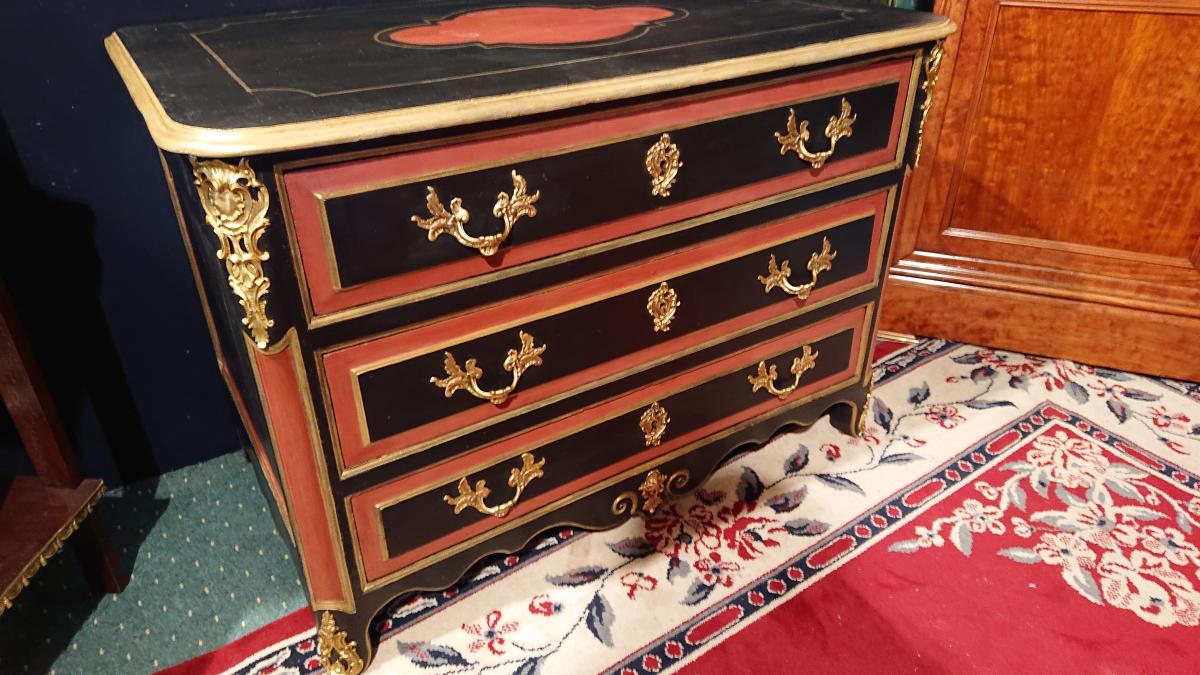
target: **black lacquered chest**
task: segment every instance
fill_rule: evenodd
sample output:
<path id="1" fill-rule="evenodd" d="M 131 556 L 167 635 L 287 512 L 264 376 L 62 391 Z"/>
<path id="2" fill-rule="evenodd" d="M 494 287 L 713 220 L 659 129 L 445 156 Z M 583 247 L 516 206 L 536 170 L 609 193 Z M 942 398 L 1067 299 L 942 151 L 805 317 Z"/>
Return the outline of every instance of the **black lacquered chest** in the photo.
<path id="1" fill-rule="evenodd" d="M 450 585 L 482 557 L 519 548 L 539 532 L 561 523 L 608 528 L 701 484 L 723 458 L 788 426 L 809 425 L 825 414 L 845 433 L 861 433 L 871 394 L 869 355 L 903 177 L 919 156 L 921 124 L 951 22 L 932 15 L 846 3 L 773 0 L 738 5 L 682 0 L 668 4 L 450 2 L 387 5 L 122 29 L 105 43 L 157 145 L 210 323 L 219 364 L 245 425 L 264 486 L 296 550 L 318 627 L 320 653 L 331 672 L 358 673 L 372 657 L 371 618 L 398 594 Z"/>

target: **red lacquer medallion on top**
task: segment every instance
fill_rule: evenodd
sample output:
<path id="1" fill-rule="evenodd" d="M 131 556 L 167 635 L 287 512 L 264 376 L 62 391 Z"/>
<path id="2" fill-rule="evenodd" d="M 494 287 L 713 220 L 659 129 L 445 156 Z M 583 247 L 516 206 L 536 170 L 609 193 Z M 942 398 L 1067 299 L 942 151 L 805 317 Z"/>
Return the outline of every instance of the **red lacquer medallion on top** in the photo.
<path id="1" fill-rule="evenodd" d="M 547 6 L 506 7 L 470 11 L 426 24 L 387 29 L 377 33 L 377 39 L 384 44 L 413 47 L 496 46 L 522 47 L 583 46 L 628 41 L 642 36 L 663 23 L 686 16 L 683 11 L 648 5 L 631 5 L 605 8 Z"/>

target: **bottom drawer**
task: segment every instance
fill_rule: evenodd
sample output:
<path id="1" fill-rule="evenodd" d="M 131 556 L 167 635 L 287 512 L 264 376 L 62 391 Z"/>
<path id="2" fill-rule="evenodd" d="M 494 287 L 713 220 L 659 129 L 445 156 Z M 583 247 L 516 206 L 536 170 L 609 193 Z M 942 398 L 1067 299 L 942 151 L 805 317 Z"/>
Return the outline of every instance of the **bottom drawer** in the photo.
<path id="1" fill-rule="evenodd" d="M 859 307 L 704 364 L 641 389 L 430 468 L 415 472 L 346 498 L 361 577 L 367 589 L 390 582 L 473 547 L 480 556 L 489 552 L 488 539 L 639 473 L 646 461 L 666 461 L 684 454 L 716 432 L 779 408 L 811 400 L 859 379 L 866 351 L 864 344 L 873 306 Z"/>

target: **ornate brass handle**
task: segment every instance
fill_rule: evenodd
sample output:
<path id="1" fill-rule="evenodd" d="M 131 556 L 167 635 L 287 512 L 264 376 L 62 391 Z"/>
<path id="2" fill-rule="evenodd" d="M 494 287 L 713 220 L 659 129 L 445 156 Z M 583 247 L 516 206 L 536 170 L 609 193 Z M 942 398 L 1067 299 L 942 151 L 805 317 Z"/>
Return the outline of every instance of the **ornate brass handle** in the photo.
<path id="1" fill-rule="evenodd" d="M 415 215 L 410 219 L 428 232 L 428 241 L 434 241 L 443 233 L 450 235 L 465 247 L 477 249 L 482 256 L 493 256 L 508 237 L 516 221 L 523 216 L 535 217 L 538 212 L 533 204 L 540 198 L 540 190 L 530 195 L 526 193 L 526 180 L 514 170 L 511 174 L 513 183 L 512 195 L 500 192 L 493 207 L 493 215 L 503 220 L 504 228 L 501 233 L 476 237 L 466 233 L 465 228 L 471 215 L 462 205 L 461 197 L 451 198 L 449 210 L 443 205 L 434 187 L 427 185 L 427 208 L 431 217 L 425 218 Z"/>
<path id="2" fill-rule="evenodd" d="M 512 373 L 512 381 L 507 387 L 495 390 L 484 390 L 477 383 L 483 372 L 476 364 L 476 359 L 470 357 L 461 368 L 451 352 L 445 352 L 444 368 L 447 374 L 446 378 L 431 377 L 430 382 L 443 389 L 445 397 L 449 397 L 460 390 L 464 390 L 478 398 L 487 400 L 496 405 L 503 404 L 515 390 L 523 373 L 530 367 L 542 365 L 541 355 L 546 349 L 546 344 L 536 348 L 533 343 L 534 337 L 520 330 L 519 335 L 521 346 L 519 350 L 509 349 L 503 364 L 504 370 Z"/>
<path id="3" fill-rule="evenodd" d="M 786 134 L 774 133 L 775 137 L 781 146 L 780 154 L 784 155 L 790 150 L 795 152 L 803 160 L 809 162 L 814 169 L 820 169 L 833 154 L 839 139 L 852 136 L 852 128 L 857 116 L 851 113 L 851 106 L 844 97 L 841 101 L 841 110 L 839 115 L 831 116 L 825 130 L 825 135 L 831 144 L 828 150 L 819 152 L 812 152 L 805 147 L 805 143 L 810 139 L 809 123 L 806 119 L 797 127 L 794 109 L 789 109 Z"/>
<path id="4" fill-rule="evenodd" d="M 809 345 L 805 345 L 802 350 L 802 356 L 794 358 L 789 371 L 795 376 L 794 384 L 781 389 L 776 386 L 777 370 L 775 365 L 771 365 L 768 370 L 764 360 L 759 362 L 757 374 L 748 376 L 748 380 L 754 392 L 764 389 L 781 400 L 785 399 L 799 386 L 802 374 L 815 367 L 819 352 L 813 351 Z"/>
<path id="5" fill-rule="evenodd" d="M 536 461 L 531 453 L 524 453 L 520 456 L 523 464 L 520 468 L 512 468 L 507 484 L 516 490 L 514 494 L 508 501 L 490 507 L 483 502 L 491 494 L 484 479 L 477 480 L 473 488 L 466 477 L 461 478 L 457 485 L 458 495 L 444 495 L 444 500 L 454 507 L 454 513 L 458 514 L 468 508 L 473 508 L 484 514 L 502 518 L 506 516 L 517 503 L 524 490 L 532 480 L 544 476 L 542 469 L 545 463 L 545 458 Z"/>
<path id="6" fill-rule="evenodd" d="M 798 286 L 792 285 L 788 279 L 791 273 L 789 261 L 785 259 L 779 266 L 773 253 L 769 259 L 767 275 L 756 277 L 764 286 L 764 292 L 768 293 L 773 289 L 777 287 L 801 300 L 807 299 L 816 285 L 820 272 L 831 270 L 832 262 L 837 257 L 837 252 L 832 250 L 828 238 L 823 238 L 821 251 L 812 253 L 807 264 L 811 277 L 809 282 Z"/>
<path id="7" fill-rule="evenodd" d="M 651 191 L 652 195 L 666 198 L 670 195 L 669 189 L 675 184 L 679 170 L 683 165 L 677 145 L 672 142 L 669 134 L 665 133 L 660 136 L 659 140 L 648 149 L 645 158 L 645 168 L 651 178 Z"/>

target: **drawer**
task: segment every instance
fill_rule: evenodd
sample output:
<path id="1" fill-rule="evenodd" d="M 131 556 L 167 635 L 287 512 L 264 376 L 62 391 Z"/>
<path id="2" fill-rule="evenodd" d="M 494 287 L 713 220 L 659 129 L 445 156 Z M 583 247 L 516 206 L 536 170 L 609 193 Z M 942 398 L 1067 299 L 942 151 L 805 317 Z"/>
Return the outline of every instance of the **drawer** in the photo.
<path id="1" fill-rule="evenodd" d="M 665 462 L 683 455 L 729 428 L 803 404 L 858 380 L 864 370 L 871 306 L 863 306 L 764 342 L 538 428 L 439 465 L 347 497 L 354 545 L 367 588 L 405 575 L 476 545 L 485 553 L 487 539 L 644 471 L 646 462 Z M 768 391 L 760 378 L 773 370 L 776 374 Z"/>
<path id="2" fill-rule="evenodd" d="M 654 236 L 662 226 L 776 194 L 847 180 L 900 165 L 911 88 L 916 72 L 914 59 L 905 58 L 680 98 L 487 137 L 462 138 L 407 149 L 389 155 L 285 172 L 283 178 L 312 325 L 317 326 L 568 261 Z M 805 122 L 812 123 L 805 149 L 833 155 L 806 160 L 784 146 L 798 141 Z M 789 134 L 789 111 L 794 111 L 797 127 Z M 842 117 L 841 131 L 830 125 Z"/>
<path id="3" fill-rule="evenodd" d="M 477 431 L 723 341 L 871 288 L 878 282 L 894 190 L 888 190 L 769 221 L 649 261 L 507 303 L 320 354 L 318 359 L 334 423 L 334 451 L 343 476 L 352 475 L 397 458 L 431 450 L 428 462 L 443 460 L 479 444 Z M 775 283 L 787 273 L 789 292 Z"/>

